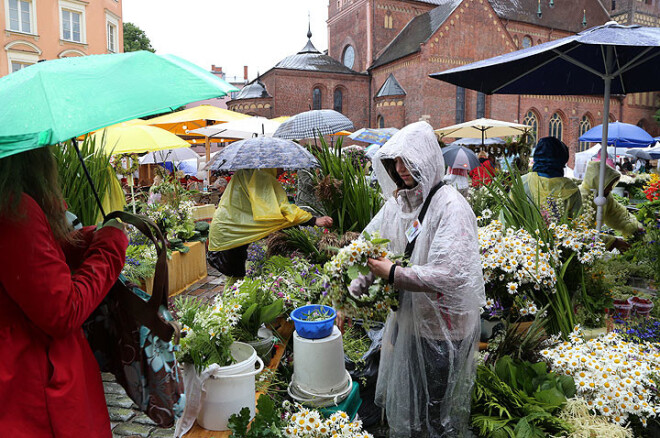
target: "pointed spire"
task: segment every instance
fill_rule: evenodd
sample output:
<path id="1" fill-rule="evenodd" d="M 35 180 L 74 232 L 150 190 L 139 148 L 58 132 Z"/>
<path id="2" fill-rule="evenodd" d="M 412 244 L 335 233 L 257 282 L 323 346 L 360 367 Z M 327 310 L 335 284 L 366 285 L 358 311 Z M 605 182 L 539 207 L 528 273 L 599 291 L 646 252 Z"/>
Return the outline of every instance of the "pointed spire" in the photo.
<path id="1" fill-rule="evenodd" d="M 541 2 L 541 0 L 538 0 L 538 4 L 537 15 L 539 19 L 542 17 Z"/>
<path id="2" fill-rule="evenodd" d="M 582 26 L 585 27 L 587 26 L 586 11 L 586 9 L 583 10 L 583 15 Z"/>
<path id="3" fill-rule="evenodd" d="M 309 10 L 308 12 L 308 30 L 307 36 L 310 41 L 312 36 L 311 27 L 311 16 Z"/>
<path id="4" fill-rule="evenodd" d="M 312 34 L 311 29 L 311 18 L 309 18 L 309 12 L 308 14 L 308 30 L 307 35 L 308 41 L 304 48 L 300 51 L 299 50 L 298 54 L 312 53 L 315 54 L 319 54 L 322 53 L 318 51 L 315 47 L 311 41 Z"/>
<path id="5" fill-rule="evenodd" d="M 551 8 L 554 7 L 554 0 L 550 0 L 549 3 L 549 5 Z"/>

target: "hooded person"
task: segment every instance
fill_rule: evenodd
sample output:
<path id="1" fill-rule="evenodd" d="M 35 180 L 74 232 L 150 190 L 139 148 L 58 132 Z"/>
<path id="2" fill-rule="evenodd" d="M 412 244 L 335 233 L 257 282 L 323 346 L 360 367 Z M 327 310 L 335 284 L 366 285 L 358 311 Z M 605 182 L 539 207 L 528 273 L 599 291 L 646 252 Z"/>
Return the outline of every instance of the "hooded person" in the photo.
<path id="1" fill-rule="evenodd" d="M 375 159 L 381 161 L 385 170 L 377 175 L 385 187 L 395 183 L 398 188 L 364 230 L 370 233 L 378 231 L 382 237 L 390 240 L 390 251 L 403 255 L 409 242 L 407 235 L 416 240 L 410 256 L 409 266 L 396 265 L 384 258 L 369 260 L 370 274 L 356 278 L 349 287 L 349 293 L 361 296 L 376 277 L 386 278 L 399 292 L 399 309 L 390 313 L 384 331 L 376 393 L 376 404 L 385 408 L 391 437 L 429 437 L 462 436 L 467 433 L 470 408 L 470 396 L 475 370 L 474 354 L 480 331 L 480 307 L 486 304 L 475 215 L 464 197 L 451 186 L 443 183 L 444 159 L 432 128 L 427 122 L 418 122 L 407 126 L 394 135 L 377 153 Z M 414 227 L 425 205 L 429 205 L 420 226 Z"/>
<path id="2" fill-rule="evenodd" d="M 332 219 L 328 217 L 315 218 L 309 213 L 290 203 L 283 188 L 277 179 L 277 169 L 243 169 L 235 172 L 223 193 L 211 223 L 209 233 L 209 251 L 207 258 L 210 265 L 226 276 L 240 278 L 245 276 L 248 245 L 267 236 L 276 231 L 298 225 L 321 226 L 332 226 Z"/>
<path id="3" fill-rule="evenodd" d="M 531 172 L 522 176 L 523 184 L 527 195 L 540 209 L 547 208 L 547 198 L 551 196 L 563 202 L 563 206 L 569 217 L 575 217 L 581 209 L 582 202 L 578 186 L 569 178 L 564 177 L 564 170 L 569 157 L 568 147 L 560 140 L 554 137 L 545 137 L 540 139 L 534 151 L 534 164 Z"/>
<path id="4" fill-rule="evenodd" d="M 611 192 L 618 182 L 622 174 L 607 164 L 605 167 L 605 179 L 604 179 L 606 203 L 603 207 L 603 223 L 609 227 L 622 233 L 624 237 L 628 237 L 632 235 L 643 227 L 631 213 L 613 197 Z M 592 161 L 588 163 L 583 181 L 579 188 L 582 198 L 584 204 L 591 203 L 594 209 L 597 207 L 593 203 L 594 198 L 598 191 L 599 183 L 600 161 Z"/>

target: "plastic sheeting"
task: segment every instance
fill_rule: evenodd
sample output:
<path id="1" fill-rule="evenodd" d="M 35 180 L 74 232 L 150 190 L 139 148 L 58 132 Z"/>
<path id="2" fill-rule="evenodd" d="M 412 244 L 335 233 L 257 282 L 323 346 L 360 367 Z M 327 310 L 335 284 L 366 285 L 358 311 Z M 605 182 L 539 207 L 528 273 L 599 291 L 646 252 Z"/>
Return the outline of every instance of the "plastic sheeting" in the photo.
<path id="1" fill-rule="evenodd" d="M 546 201 L 549 196 L 561 199 L 564 203 L 564 207 L 569 213 L 571 217 L 576 217 L 582 205 L 582 199 L 580 195 L 578 187 L 571 179 L 564 177 L 546 178 L 539 175 L 535 172 L 531 172 L 522 176 L 522 179 L 526 194 L 540 208 L 548 208 Z"/>
<path id="2" fill-rule="evenodd" d="M 390 314 L 385 327 L 375 402 L 386 409 L 391 437 L 426 436 L 432 437 L 467 433 L 470 407 L 470 395 L 475 367 L 474 356 L 480 331 L 480 307 L 485 304 L 485 298 L 475 216 L 466 200 L 452 186 L 442 186 L 432 199 L 410 260 L 411 267 L 397 268 L 415 281 L 423 292 L 402 291 L 399 310 Z M 390 249 L 396 254 L 403 254 L 407 242 L 405 231 L 418 216 L 424 200 L 434 185 L 441 181 L 444 175 L 444 162 L 440 148 L 430 125 L 424 121 L 406 127 L 393 136 L 376 154 L 376 160 L 383 160 L 386 168 L 392 164 L 391 160 L 399 156 L 419 185 L 411 189 L 400 189 L 396 196 L 390 197 L 366 229 L 369 233 L 378 230 L 384 238 L 390 239 Z M 391 186 L 393 181 L 386 172 L 378 172 L 381 187 Z"/>
<path id="3" fill-rule="evenodd" d="M 606 196 L 606 203 L 603 208 L 603 220 L 606 225 L 620 232 L 627 238 L 643 227 L 632 214 L 609 193 Z M 600 161 L 592 161 L 587 166 L 583 182 L 579 188 L 584 202 L 592 202 L 593 198 L 592 192 L 598 189 Z M 605 175 L 604 184 L 605 188 L 611 187 L 615 187 L 621 176 L 619 172 L 608 165 L 605 169 Z"/>
<path id="4" fill-rule="evenodd" d="M 237 171 L 232 177 L 221 199 L 210 226 L 209 243 L 209 251 L 223 251 L 245 245 L 258 240 L 276 231 L 303 223 L 311 219 L 311 214 L 288 202 L 286 193 L 277 179 L 275 169 L 246 169 Z"/>

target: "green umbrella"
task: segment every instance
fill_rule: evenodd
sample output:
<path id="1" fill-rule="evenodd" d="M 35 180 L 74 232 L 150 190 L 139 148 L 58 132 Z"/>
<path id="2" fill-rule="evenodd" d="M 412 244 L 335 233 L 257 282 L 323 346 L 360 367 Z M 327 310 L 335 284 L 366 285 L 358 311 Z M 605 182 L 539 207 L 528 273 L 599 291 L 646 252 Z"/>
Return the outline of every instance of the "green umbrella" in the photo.
<path id="1" fill-rule="evenodd" d="M 180 58 L 170 55 L 161 56 L 145 51 L 127 53 L 67 58 L 41 62 L 6 76 L 0 80 L 0 158 L 17 153 L 67 140 L 116 123 L 148 115 L 169 111 L 191 102 L 223 96 L 238 89 L 201 68 Z"/>

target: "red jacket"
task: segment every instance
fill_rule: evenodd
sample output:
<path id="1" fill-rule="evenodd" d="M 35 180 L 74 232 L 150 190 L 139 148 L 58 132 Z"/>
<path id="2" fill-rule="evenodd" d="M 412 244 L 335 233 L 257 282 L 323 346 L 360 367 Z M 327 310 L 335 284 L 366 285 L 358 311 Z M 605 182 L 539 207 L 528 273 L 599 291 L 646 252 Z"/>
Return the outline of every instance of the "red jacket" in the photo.
<path id="1" fill-rule="evenodd" d="M 470 173 L 472 180 L 472 187 L 479 187 L 482 185 L 489 185 L 492 180 L 492 176 L 495 176 L 496 171 L 491 165 L 490 161 L 486 160 L 480 166 L 473 169 Z"/>
<path id="2" fill-rule="evenodd" d="M 24 194 L 20 208 L 25 214 L 25 219 L 18 221 L 0 220 L 0 437 L 65 437 L 112 437 L 99 368 L 81 328 L 82 324 L 111 288 L 123 267 L 128 240 L 121 230 L 108 226 L 95 232 L 92 226 L 79 230 L 83 243 L 80 247 L 61 246 L 57 243 L 44 213 L 33 199 Z"/>

